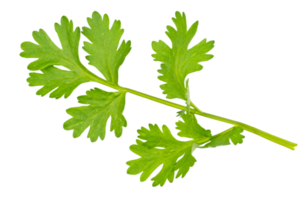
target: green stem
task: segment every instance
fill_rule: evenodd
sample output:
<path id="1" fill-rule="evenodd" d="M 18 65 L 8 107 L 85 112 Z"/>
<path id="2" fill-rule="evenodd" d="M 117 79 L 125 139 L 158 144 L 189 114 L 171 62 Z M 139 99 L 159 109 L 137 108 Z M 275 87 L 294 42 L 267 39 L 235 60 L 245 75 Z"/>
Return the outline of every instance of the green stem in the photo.
<path id="1" fill-rule="evenodd" d="M 230 124 L 241 127 L 245 130 L 255 134 L 273 142 L 283 146 L 292 150 L 294 150 L 297 145 L 297 144 L 278 137 L 270 134 L 266 132 L 251 126 L 240 122 L 222 117 L 215 115 L 203 112 L 198 108 L 191 102 L 191 106 L 195 109 L 191 109 L 190 112 L 191 112 L 198 115 Z M 134 90 L 109 83 L 103 79 L 99 77 L 94 74 L 90 73 L 90 76 L 97 82 L 102 84 L 120 91 L 128 92 L 141 97 L 160 103 L 181 110 L 185 109 L 185 106 L 180 105 L 172 102 L 161 99 L 144 93 L 140 92 Z"/>
<path id="2" fill-rule="evenodd" d="M 251 132 L 264 138 L 271 141 L 288 148 L 294 150 L 297 145 L 297 144 L 286 140 L 273 135 L 266 132 L 244 123 L 229 119 L 211 114 L 200 111 L 192 102 L 191 105 L 198 113 L 199 111 L 199 115 L 209 118 L 213 119 L 227 123 L 238 126 L 242 128 L 247 131 Z"/>

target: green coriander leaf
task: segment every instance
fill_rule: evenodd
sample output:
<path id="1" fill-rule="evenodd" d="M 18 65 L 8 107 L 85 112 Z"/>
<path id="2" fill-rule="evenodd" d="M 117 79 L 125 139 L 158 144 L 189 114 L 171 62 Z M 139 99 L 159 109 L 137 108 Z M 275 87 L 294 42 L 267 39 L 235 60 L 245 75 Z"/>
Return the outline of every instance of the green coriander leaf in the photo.
<path id="1" fill-rule="evenodd" d="M 131 49 L 131 42 L 129 41 L 125 42 L 124 39 L 119 47 L 120 39 L 124 32 L 121 28 L 121 22 L 116 20 L 114 22 L 111 28 L 109 30 L 109 18 L 106 14 L 102 17 L 99 13 L 95 11 L 92 15 L 92 18 L 87 19 L 90 28 L 83 27 L 83 33 L 92 43 L 84 42 L 84 46 L 83 49 L 90 55 L 86 57 L 89 62 L 89 64 L 94 66 L 105 76 L 106 80 L 117 85 L 118 83 L 118 71 Z"/>
<path id="2" fill-rule="evenodd" d="M 130 150 L 134 153 L 140 156 L 140 158 L 126 162 L 129 167 L 126 173 L 134 175 L 142 173 L 140 179 L 141 181 L 145 181 L 153 172 L 157 168 L 162 164 L 162 168 L 158 174 L 152 178 L 153 182 L 153 186 L 164 185 L 166 180 L 173 181 L 175 173 L 177 170 L 176 178 L 181 176 L 184 177 L 197 160 L 192 156 L 192 152 L 197 148 L 202 148 L 213 147 L 230 144 L 230 140 L 235 144 L 242 143 L 244 136 L 240 134 L 243 130 L 242 128 L 236 127 L 231 128 L 219 134 L 212 136 L 210 130 L 206 130 L 199 125 L 194 114 L 183 114 L 182 117 L 183 121 L 176 122 L 176 129 L 181 130 L 178 134 L 179 136 L 184 137 L 191 138 L 192 140 L 184 142 L 174 138 L 167 126 L 163 126 L 161 131 L 157 125 L 149 125 L 149 130 L 143 127 L 138 132 L 140 136 L 137 137 L 145 141 L 137 140 L 137 144 L 130 147 Z"/>
<path id="3" fill-rule="evenodd" d="M 203 68 L 202 65 L 198 64 L 200 62 L 210 60 L 213 56 L 206 53 L 214 47 L 214 41 L 207 42 L 206 39 L 203 40 L 192 48 L 188 49 L 189 44 L 194 36 L 197 30 L 198 25 L 198 21 L 193 24 L 187 31 L 186 17 L 184 13 L 182 15 L 178 12 L 176 12 L 176 18 L 172 19 L 176 26 L 177 30 L 171 26 L 167 26 L 167 30 L 166 34 L 170 39 L 172 43 L 172 48 L 168 46 L 165 42 L 161 41 L 152 43 L 152 47 L 156 54 L 153 54 L 154 60 L 162 62 L 161 69 L 157 71 L 163 75 L 158 77 L 162 81 L 166 83 L 160 86 L 164 94 L 167 94 L 167 98 L 171 99 L 176 98 L 187 100 L 185 95 L 187 91 L 186 87 L 184 85 L 185 79 L 187 75 L 193 72 L 199 71 Z"/>
<path id="4" fill-rule="evenodd" d="M 110 130 L 115 132 L 116 137 L 120 137 L 122 133 L 122 129 L 127 126 L 126 120 L 122 113 L 124 109 L 125 103 L 125 92 L 107 92 L 97 88 L 87 91 L 85 96 L 78 96 L 79 103 L 85 104 L 89 104 L 89 106 L 84 106 L 71 108 L 67 109 L 67 113 L 73 117 L 64 123 L 64 128 L 67 130 L 74 130 L 73 137 L 76 138 L 80 136 L 86 128 L 90 127 L 88 134 L 88 138 L 94 143 L 99 137 L 103 140 L 105 137 L 106 124 L 109 117 L 111 116 L 111 125 Z"/>
<path id="5" fill-rule="evenodd" d="M 20 55 L 27 58 L 37 58 L 39 59 L 29 64 L 28 68 L 31 70 L 41 70 L 43 73 L 30 73 L 28 80 L 30 86 L 44 86 L 36 93 L 43 96 L 50 92 L 50 97 L 55 98 L 59 98 L 63 96 L 68 97 L 76 87 L 82 83 L 95 80 L 95 77 L 80 62 L 78 54 L 78 48 L 80 36 L 80 30 L 78 27 L 73 31 L 73 22 L 68 20 L 66 17 L 62 17 L 61 24 L 55 24 L 55 28 L 61 43 L 61 49 L 54 44 L 45 31 L 41 29 L 38 31 L 33 32 L 33 36 L 38 45 L 31 42 L 23 42 L 20 47 L 24 50 Z M 98 89 L 87 91 L 87 96 L 82 96 L 78 98 L 80 103 L 91 105 L 68 109 L 67 112 L 74 117 L 64 123 L 64 128 L 68 130 L 74 130 L 73 137 L 79 137 L 86 128 L 90 126 L 88 137 L 94 142 L 99 138 L 104 139 L 106 122 L 111 115 L 112 118 L 111 131 L 114 131 L 116 136 L 120 137 L 122 133 L 122 127 L 125 127 L 127 123 L 122 113 L 124 109 L 125 101 L 125 92 L 120 92 L 110 93 Z M 85 43 L 85 48 L 88 52 L 96 49 L 98 54 L 93 54 L 87 58 L 91 58 L 91 64 L 94 58 L 101 56 L 105 58 L 102 62 L 102 67 L 106 67 L 106 71 L 111 72 L 111 79 L 107 79 L 117 85 L 118 73 L 118 69 L 131 49 L 130 42 L 123 42 L 117 50 L 119 42 L 124 30 L 120 28 L 120 22 L 116 20 L 111 29 L 109 29 L 109 22 L 107 14 L 100 20 L 101 16 L 97 13 L 93 12 L 93 19 L 88 19 L 91 29 L 85 28 L 84 33 L 94 44 Z M 63 66 L 70 70 L 61 70 L 53 65 Z"/>
<path id="6" fill-rule="evenodd" d="M 247 137 L 244 133 L 246 132 L 242 129 L 238 127 L 231 126 L 217 133 L 207 141 L 206 142 L 202 144 L 198 144 L 197 147 L 199 149 L 216 149 L 220 147 L 231 146 L 237 146 L 245 144 L 245 140 Z"/>
<path id="7" fill-rule="evenodd" d="M 161 131 L 157 125 L 153 125 L 149 124 L 149 130 L 143 127 L 138 131 L 140 139 L 145 140 L 145 142 L 140 141 L 142 140 L 137 140 L 137 144 L 130 147 L 130 150 L 141 157 L 141 158 L 127 162 L 128 167 L 127 173 L 134 175 L 138 174 L 142 172 L 140 179 L 141 181 L 145 181 L 153 172 L 157 168 L 161 165 L 163 166 L 160 172 L 154 177 L 150 180 L 153 180 L 153 186 L 159 185 L 163 186 L 167 178 L 171 183 L 174 179 L 175 171 L 179 170 L 178 171 L 176 177 L 177 178 L 181 176 L 184 177 L 188 171 L 190 167 L 192 167 L 197 160 L 191 155 L 192 149 L 193 141 L 189 141 L 185 142 L 179 141 L 173 137 L 170 131 L 167 126 L 163 126 Z M 178 160 L 182 155 L 183 157 Z M 158 148 L 162 147 L 163 149 Z"/>
<path id="8" fill-rule="evenodd" d="M 183 122 L 181 121 L 179 121 L 175 124 L 178 126 L 175 128 L 181 131 L 178 134 L 179 136 L 189 138 L 196 140 L 203 140 L 203 139 L 211 137 L 211 132 L 210 130 L 206 130 L 199 125 L 195 116 L 195 115 L 190 113 L 188 116 L 188 114 L 184 114 L 181 116 L 183 120 Z"/>
<path id="9" fill-rule="evenodd" d="M 193 114 L 185 112 L 180 112 L 180 116 L 178 118 L 174 123 L 174 129 L 177 130 L 176 135 L 179 138 L 183 138 L 191 140 L 193 144 L 191 152 L 193 155 L 197 149 L 215 149 L 219 147 L 230 146 L 234 146 L 243 145 L 245 142 L 246 136 L 243 129 L 236 127 L 232 126 L 224 130 L 213 135 L 213 130 L 205 127 L 201 124 L 197 116 Z"/>
<path id="10" fill-rule="evenodd" d="M 44 85 L 44 87 L 36 93 L 43 96 L 55 88 L 58 87 L 55 91 L 51 93 L 50 97 L 59 98 L 64 95 L 68 97 L 76 87 L 82 83 L 92 81 L 87 74 L 87 70 L 80 62 L 78 54 L 78 48 L 80 36 L 80 30 L 78 26 L 74 31 L 73 28 L 73 22 L 68 20 L 64 15 L 61 19 L 61 24 L 56 23 L 55 28 L 61 43 L 62 49 L 56 46 L 44 30 L 34 31 L 33 34 L 33 38 L 39 44 L 35 44 L 31 42 L 24 42 L 20 45 L 23 50 L 20 55 L 26 58 L 38 58 L 38 60 L 31 62 L 28 66 L 28 70 L 42 70 L 43 74 L 38 74 L 34 73 L 30 74 L 30 78 L 28 80 L 31 86 Z M 53 67 L 53 65 L 58 65 L 66 67 L 70 71 L 61 70 L 57 68 Z"/>

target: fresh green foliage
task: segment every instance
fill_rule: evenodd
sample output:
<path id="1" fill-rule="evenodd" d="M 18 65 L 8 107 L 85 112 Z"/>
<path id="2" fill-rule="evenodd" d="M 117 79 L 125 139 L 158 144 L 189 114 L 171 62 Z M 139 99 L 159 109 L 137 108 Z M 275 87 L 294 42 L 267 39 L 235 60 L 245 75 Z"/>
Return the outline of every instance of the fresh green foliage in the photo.
<path id="1" fill-rule="evenodd" d="M 243 123 L 235 121 L 200 111 L 191 101 L 188 74 L 201 70 L 202 66 L 198 62 L 207 61 L 214 56 L 207 54 L 213 47 L 215 42 L 203 40 L 192 48 L 188 47 L 197 30 L 198 22 L 196 22 L 187 30 L 186 14 L 177 12 L 173 21 L 176 27 L 167 26 L 167 34 L 172 43 L 172 48 L 162 41 L 152 43 L 155 60 L 162 62 L 159 79 L 166 83 L 160 86 L 169 99 L 178 98 L 185 101 L 186 107 L 130 89 L 119 86 L 118 82 L 119 76 L 118 71 L 131 49 L 131 41 L 120 41 L 124 31 L 121 27 L 121 21 L 115 21 L 109 28 L 109 19 L 106 14 L 102 16 L 95 11 L 88 20 L 89 28 L 83 27 L 83 33 L 90 42 L 84 42 L 84 50 L 90 55 L 86 57 L 90 65 L 94 66 L 102 73 L 106 80 L 102 79 L 91 72 L 80 62 L 78 52 L 80 36 L 80 27 L 73 29 L 73 22 L 63 16 L 60 24 L 56 23 L 55 28 L 62 48 L 57 47 L 52 41 L 44 30 L 34 31 L 32 36 L 37 43 L 25 42 L 21 44 L 22 51 L 21 56 L 27 58 L 38 58 L 28 65 L 28 69 L 34 71 L 27 80 L 30 86 L 43 86 L 37 91 L 37 95 L 44 96 L 49 93 L 51 98 L 69 97 L 74 90 L 82 83 L 93 81 L 115 89 L 115 92 L 107 92 L 97 88 L 87 91 L 85 95 L 78 97 L 79 102 L 85 106 L 69 108 L 67 112 L 72 117 L 64 123 L 63 127 L 67 130 L 73 130 L 74 139 L 78 137 L 89 127 L 88 137 L 93 142 L 105 138 L 107 121 L 111 117 L 110 131 L 114 131 L 116 137 L 120 137 L 127 122 L 123 114 L 125 106 L 125 96 L 127 92 L 179 109 L 178 116 L 183 118 L 176 123 L 179 136 L 191 139 L 187 141 L 180 141 L 174 138 L 167 126 L 163 125 L 161 130 L 158 125 L 149 125 L 149 129 L 142 127 L 138 132 L 140 140 L 136 140 L 136 144 L 131 146 L 130 150 L 141 157 L 134 160 L 128 161 L 128 174 L 141 174 L 140 180 L 145 181 L 159 166 L 163 168 L 152 178 L 154 186 L 163 186 L 167 180 L 173 182 L 176 172 L 176 178 L 185 176 L 191 167 L 195 164 L 196 160 L 192 154 L 195 149 L 208 148 L 227 145 L 231 142 L 236 145 L 243 142 L 244 137 L 241 133 L 246 130 L 254 133 L 293 150 L 297 144 L 277 137 Z M 195 114 L 228 123 L 233 124 L 232 128 L 213 136 L 210 130 L 206 130 L 198 124 Z M 60 69 L 56 66 L 64 66 L 65 70 Z"/>
<path id="2" fill-rule="evenodd" d="M 183 121 L 179 121 L 176 123 L 177 127 L 175 128 L 181 131 L 178 134 L 179 136 L 193 139 L 196 142 L 193 144 L 192 151 L 193 151 L 197 148 L 204 148 L 222 146 L 231 144 L 230 139 L 234 145 L 241 144 L 242 144 L 243 140 L 246 137 L 240 134 L 243 132 L 243 129 L 237 126 L 235 126 L 224 131 L 216 135 L 212 136 L 210 130 L 206 130 L 198 124 L 197 120 L 194 114 L 184 114 L 180 117 L 182 117 Z M 201 141 L 205 141 L 206 145 L 201 145 L 203 144 L 198 142 Z"/>
<path id="3" fill-rule="evenodd" d="M 170 100 L 177 99 L 187 102 L 186 94 L 188 92 L 188 87 L 190 84 L 190 79 L 185 79 L 195 73 L 204 71 L 204 67 L 203 62 L 207 62 L 213 60 L 216 56 L 209 52 L 216 48 L 216 41 L 205 38 L 200 39 L 198 42 L 191 47 L 192 43 L 198 34 L 200 27 L 199 21 L 194 21 L 189 26 L 187 14 L 186 12 L 174 12 L 174 17 L 169 18 L 173 25 L 165 25 L 164 35 L 169 39 L 170 45 L 166 41 L 161 39 L 150 42 L 150 48 L 153 53 L 149 54 L 153 62 L 159 62 L 160 64 L 156 71 L 159 75 L 155 79 L 162 82 L 159 86 L 161 93 L 165 98 Z"/>
<path id="4" fill-rule="evenodd" d="M 146 125 L 146 126 L 136 130 L 137 138 L 133 144 L 129 145 L 128 149 L 131 153 L 139 156 L 139 158 L 127 160 L 124 164 L 129 167 L 125 169 L 125 174 L 128 174 L 132 176 L 138 175 L 139 182 L 143 183 L 151 179 L 151 187 L 161 187 L 170 182 L 175 182 L 175 179 L 184 179 L 191 170 L 198 162 L 197 157 L 191 154 L 192 141 L 181 141 L 175 137 L 171 129 L 167 124 L 160 125 L 151 123 Z M 159 168 L 159 172 L 155 173 Z"/>
<path id="5" fill-rule="evenodd" d="M 95 81 L 95 76 L 83 66 L 79 59 L 78 51 L 80 35 L 80 28 L 78 27 L 73 30 L 73 22 L 68 20 L 64 15 L 61 19 L 61 24 L 56 23 L 55 28 L 61 43 L 62 49 L 58 48 L 49 37 L 44 30 L 34 31 L 33 36 L 38 45 L 31 42 L 25 42 L 20 45 L 23 51 L 20 55 L 26 58 L 38 58 L 38 60 L 32 62 L 28 65 L 28 69 L 34 71 L 39 70 L 43 73 L 30 73 L 30 77 L 27 80 L 30 86 L 44 86 L 37 91 L 37 95 L 44 96 L 51 92 L 50 97 L 58 99 L 63 96 L 66 98 L 70 96 L 74 89 L 84 82 Z M 90 127 L 88 137 L 92 142 L 96 141 L 99 137 L 103 140 L 105 137 L 105 130 L 107 121 L 110 116 L 112 117 L 110 130 L 115 132 L 116 137 L 120 137 L 123 129 L 127 124 L 125 118 L 122 114 L 125 104 L 125 91 L 115 92 L 106 92 L 97 88 L 94 90 L 87 91 L 87 95 L 78 97 L 80 103 L 90 105 L 68 109 L 67 113 L 73 117 L 64 123 L 65 130 L 74 130 L 73 135 L 75 138 L 80 136 L 84 130 Z M 104 15 L 103 20 L 99 13 L 94 12 L 91 18 L 87 18 L 91 29 L 84 27 L 82 32 L 93 44 L 86 42 L 84 48 L 90 54 L 87 58 L 93 66 L 94 65 L 103 74 L 107 81 L 115 85 L 118 85 L 118 70 L 131 48 L 129 40 L 126 44 L 124 40 L 118 49 L 120 39 L 124 31 L 121 27 L 120 21 L 115 21 L 111 29 L 109 29 L 109 20 L 107 15 Z M 61 70 L 53 65 L 63 66 L 67 70 Z"/>
<path id="6" fill-rule="evenodd" d="M 63 122 L 63 127 L 64 131 L 72 131 L 71 137 L 75 139 L 83 136 L 86 131 L 86 137 L 91 143 L 95 143 L 99 141 L 105 141 L 107 136 L 106 132 L 113 133 L 114 138 L 122 138 L 124 134 L 123 128 L 129 126 L 129 122 L 127 118 L 124 114 L 127 103 L 127 94 L 116 91 L 116 92 L 107 91 L 100 88 L 93 88 L 85 91 L 83 95 L 78 96 L 76 102 L 81 106 L 72 106 L 65 109 L 65 113 L 71 117 Z"/>
<path id="7" fill-rule="evenodd" d="M 176 177 L 185 176 L 189 170 L 189 168 L 193 166 L 196 160 L 192 155 L 193 150 L 198 147 L 203 148 L 201 145 L 207 143 L 204 147 L 213 147 L 230 144 L 229 138 L 235 143 L 242 143 L 243 136 L 239 135 L 242 129 L 234 127 L 215 136 L 211 136 L 210 130 L 206 130 L 199 125 L 194 115 L 192 114 L 183 114 L 182 117 L 183 121 L 176 122 L 176 129 L 180 130 L 179 136 L 193 139 L 186 142 L 179 141 L 173 137 L 168 127 L 164 125 L 161 131 L 157 125 L 149 125 L 149 130 L 143 127 L 138 131 L 140 140 L 141 139 L 146 141 L 136 140 L 137 144 L 130 147 L 130 150 L 141 157 L 141 158 L 127 162 L 129 166 L 127 173 L 133 175 L 141 173 L 140 181 L 145 181 L 150 176 L 153 171 L 161 165 L 163 165 L 162 169 L 156 176 L 152 178 L 153 182 L 153 186 L 164 185 L 166 180 L 173 182 L 175 173 L 178 170 Z"/>
<path id="8" fill-rule="evenodd" d="M 95 11 L 91 12 L 91 16 L 85 18 L 85 22 L 89 25 L 82 27 L 82 33 L 84 37 L 88 40 L 83 42 L 83 46 L 82 50 L 87 54 L 84 59 L 86 60 L 88 65 L 92 66 L 103 78 L 110 81 L 116 85 L 120 85 L 121 76 L 119 71 L 126 61 L 132 51 L 132 40 L 122 39 L 125 34 L 125 30 L 123 27 L 123 22 L 119 20 L 112 21 L 109 14 L 100 14 L 100 12 Z"/>
<path id="9" fill-rule="evenodd" d="M 32 41 L 22 41 L 19 48 L 20 48 L 19 57 L 26 59 L 36 59 L 31 61 L 26 65 L 26 69 L 30 71 L 26 80 L 28 87 L 40 87 L 35 92 L 35 96 L 45 97 L 47 96 L 52 99 L 69 99 L 79 87 L 84 84 L 89 82 L 88 78 L 85 73 L 82 73 L 81 64 L 80 48 L 81 42 L 80 28 L 75 26 L 75 21 L 70 19 L 66 16 L 61 16 L 59 21 L 53 24 L 53 30 L 59 43 L 59 46 L 55 43 L 48 32 L 44 29 L 32 30 L 30 34 Z M 57 67 L 62 65 L 65 69 Z"/>

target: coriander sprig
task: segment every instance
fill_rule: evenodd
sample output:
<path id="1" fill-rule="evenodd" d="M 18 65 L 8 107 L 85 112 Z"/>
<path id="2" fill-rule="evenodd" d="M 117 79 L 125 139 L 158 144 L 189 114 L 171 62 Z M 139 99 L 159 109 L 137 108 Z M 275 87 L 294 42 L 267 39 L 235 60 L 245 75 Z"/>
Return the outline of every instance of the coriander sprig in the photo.
<path id="1" fill-rule="evenodd" d="M 164 33 L 170 43 L 161 39 L 150 42 L 151 56 L 152 62 L 159 62 L 157 81 L 161 82 L 158 87 L 165 98 L 161 98 L 138 90 L 120 85 L 120 70 L 132 52 L 132 40 L 124 39 L 125 31 L 122 20 L 112 20 L 109 14 L 92 11 L 90 16 L 84 18 L 87 25 L 80 27 L 75 25 L 75 21 L 64 15 L 59 18 L 58 22 L 53 23 L 53 30 L 59 44 L 54 41 L 46 29 L 33 30 L 30 35 L 33 41 L 22 41 L 19 45 L 19 57 L 25 59 L 34 59 L 26 64 L 26 68 L 29 72 L 25 81 L 28 87 L 39 87 L 35 92 L 36 96 L 54 99 L 69 99 L 79 87 L 87 83 L 93 83 L 113 89 L 115 91 L 109 91 L 100 87 L 87 89 L 84 94 L 76 97 L 76 101 L 79 105 L 66 108 L 65 113 L 70 117 L 62 122 L 62 130 L 71 132 L 71 138 L 79 138 L 85 135 L 89 142 L 94 143 L 106 140 L 108 133 L 112 133 L 115 138 L 122 138 L 126 129 L 129 125 L 129 121 L 125 113 L 129 94 L 133 95 L 176 110 L 176 119 L 174 123 L 175 135 L 169 125 L 165 124 L 148 123 L 143 127 L 136 129 L 137 138 L 133 144 L 129 145 L 128 150 L 139 158 L 128 160 L 124 163 L 126 167 L 125 174 L 137 176 L 140 182 L 151 181 L 151 187 L 161 187 L 176 180 L 185 178 L 198 161 L 194 154 L 197 149 L 214 149 L 225 146 L 238 146 L 244 144 L 246 138 L 245 131 L 291 151 L 297 151 L 299 144 L 244 122 L 207 112 L 200 108 L 192 99 L 190 74 L 201 72 L 205 69 L 203 62 L 208 62 L 215 59 L 215 55 L 210 52 L 216 48 L 216 41 L 205 38 L 200 39 L 196 44 L 191 45 L 199 31 L 200 21 L 195 21 L 189 24 L 186 12 L 174 11 L 174 16 L 169 19 L 173 25 L 166 25 Z M 213 133 L 212 129 L 206 128 L 200 123 L 198 116 L 230 125 L 229 127 L 217 133 Z M 80 53 L 81 49 L 85 54 L 83 63 Z M 184 104 L 176 103 L 173 99 L 180 99 Z M 94 68 L 101 76 L 92 71 L 88 66 Z"/>

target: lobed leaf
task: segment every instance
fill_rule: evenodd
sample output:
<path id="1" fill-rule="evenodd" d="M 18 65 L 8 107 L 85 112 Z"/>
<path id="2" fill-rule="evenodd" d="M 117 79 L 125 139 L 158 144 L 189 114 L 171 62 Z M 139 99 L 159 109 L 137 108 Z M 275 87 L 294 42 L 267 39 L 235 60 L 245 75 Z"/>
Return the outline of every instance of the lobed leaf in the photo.
<path id="1" fill-rule="evenodd" d="M 185 13 L 181 14 L 178 12 L 175 13 L 176 18 L 172 18 L 177 30 L 171 26 L 167 26 L 167 30 L 166 34 L 170 39 L 172 43 L 172 47 L 169 47 L 165 42 L 161 41 L 152 43 L 152 47 L 155 52 L 156 53 L 152 55 L 155 61 L 159 61 L 162 62 L 161 69 L 157 71 L 162 74 L 162 75 L 157 78 L 166 83 L 160 86 L 163 91 L 163 94 L 166 94 L 168 99 L 179 98 L 185 100 L 187 100 L 186 96 L 187 90 L 186 86 L 184 85 L 186 76 L 193 72 L 200 71 L 203 67 L 198 63 L 200 62 L 209 60 L 214 56 L 207 54 L 214 46 L 214 41 L 207 42 L 206 39 L 203 40 L 192 48 L 188 49 L 188 47 L 197 30 L 198 25 L 198 21 L 196 22 L 187 30 L 186 18 Z"/>
<path id="2" fill-rule="evenodd" d="M 183 114 L 182 117 L 183 121 L 176 122 L 176 129 L 181 130 L 178 134 L 179 136 L 184 137 L 191 138 L 191 140 L 185 142 L 175 139 L 166 125 L 163 125 L 162 130 L 156 125 L 149 124 L 149 129 L 142 127 L 138 132 L 138 138 L 142 140 L 136 140 L 137 144 L 130 146 L 130 150 L 134 153 L 140 156 L 140 158 L 126 162 L 129 167 L 126 173 L 134 175 L 141 173 L 140 180 L 143 181 L 147 180 L 152 173 L 162 164 L 162 168 L 157 175 L 152 178 L 154 187 L 158 185 L 163 186 L 168 179 L 171 183 L 174 179 L 175 173 L 177 170 L 176 178 L 181 177 L 183 178 L 194 164 L 197 160 L 192 156 L 192 152 L 197 148 L 204 148 L 213 147 L 230 144 L 230 139 L 234 144 L 241 143 L 244 136 L 240 134 L 243 130 L 242 128 L 236 127 L 231 128 L 219 134 L 212 136 L 210 130 L 206 130 L 198 124 L 194 114 Z"/>
<path id="3" fill-rule="evenodd" d="M 62 49 L 55 45 L 44 30 L 34 31 L 33 36 L 37 44 L 30 42 L 25 42 L 20 45 L 23 50 L 20 55 L 26 58 L 38 58 L 27 66 L 29 70 L 41 70 L 42 73 L 30 73 L 30 77 L 27 80 L 30 86 L 44 86 L 36 94 L 43 96 L 51 92 L 50 97 L 55 98 L 67 97 L 71 95 L 72 91 L 82 83 L 96 80 L 95 76 L 84 67 L 79 60 L 78 49 L 80 37 L 80 31 L 79 27 L 73 29 L 73 22 L 68 20 L 64 15 L 61 19 L 61 24 L 56 23 L 55 28 L 61 44 Z M 64 128 L 68 130 L 73 130 L 73 137 L 79 137 L 86 128 L 90 127 L 88 136 L 94 143 L 99 137 L 103 140 L 105 136 L 105 129 L 108 118 L 111 117 L 111 125 L 110 130 L 115 132 L 116 137 L 121 137 L 123 127 L 126 127 L 127 123 L 125 118 L 122 113 L 125 105 L 125 92 L 106 92 L 96 88 L 87 92 L 87 95 L 78 97 L 80 103 L 90 105 L 67 109 L 67 113 L 73 117 L 64 123 Z M 87 18 L 91 28 L 84 28 L 83 32 L 92 43 L 85 42 L 84 49 L 91 54 L 88 58 L 91 64 L 95 62 L 100 62 L 95 66 L 101 68 L 100 72 L 109 72 L 109 76 L 105 76 L 110 83 L 117 84 L 118 76 L 118 69 L 131 49 L 129 41 L 125 43 L 124 40 L 118 49 L 119 42 L 124 30 L 120 28 L 120 21 L 115 21 L 110 30 L 109 27 L 109 20 L 106 14 L 103 19 L 97 12 L 94 12 L 92 18 Z M 65 66 L 68 70 L 61 70 L 53 65 Z"/>
<path id="4" fill-rule="evenodd" d="M 168 179 L 171 183 L 174 179 L 175 171 L 178 170 L 176 177 L 177 178 L 181 176 L 184 177 L 188 171 L 190 167 L 192 167 L 197 160 L 192 156 L 191 151 L 193 141 L 184 142 L 176 140 L 172 135 L 170 131 L 167 126 L 163 126 L 161 131 L 157 125 L 153 125 L 149 124 L 149 130 L 143 127 L 138 131 L 140 139 L 147 140 L 143 143 L 141 140 L 137 140 L 137 144 L 130 146 L 130 150 L 141 157 L 141 158 L 134 160 L 128 161 L 127 164 L 129 167 L 126 173 L 134 175 L 137 174 L 142 173 L 140 179 L 141 181 L 145 181 L 152 174 L 155 169 L 161 165 L 163 166 L 160 172 L 154 177 L 150 180 L 153 180 L 153 186 L 159 185 L 163 186 Z M 182 158 L 178 160 L 179 156 L 183 156 Z M 156 148 L 158 147 L 163 147 L 163 149 Z"/>
<path id="5" fill-rule="evenodd" d="M 209 128 L 205 128 L 200 122 L 198 116 L 187 112 L 184 110 L 174 114 L 178 119 L 174 123 L 174 129 L 177 130 L 176 135 L 177 137 L 191 140 L 194 144 L 192 152 L 197 149 L 215 149 L 220 147 L 231 146 L 237 146 L 245 144 L 245 139 L 248 137 L 244 133 L 246 132 L 242 129 L 237 127 L 231 126 L 213 135 L 213 130 Z"/>
<path id="6" fill-rule="evenodd" d="M 206 130 L 198 124 L 197 120 L 194 114 L 190 113 L 192 114 L 182 114 L 181 116 L 183 120 L 183 122 L 181 121 L 176 122 L 177 127 L 175 128 L 181 131 L 178 134 L 179 136 L 189 138 L 196 140 L 202 140 L 206 138 L 211 137 L 211 132 L 210 130 Z"/>
<path id="7" fill-rule="evenodd" d="M 230 139 L 234 145 L 241 144 L 242 144 L 243 140 L 244 137 L 245 139 L 245 136 L 241 134 L 243 131 L 243 129 L 235 126 L 217 135 L 212 137 L 208 143 L 202 147 L 201 148 L 215 147 L 220 146 L 226 145 L 230 145 Z"/>
<path id="8" fill-rule="evenodd" d="M 42 70 L 43 74 L 31 73 L 28 81 L 30 86 L 37 86 L 41 85 L 45 86 L 36 93 L 43 96 L 58 87 L 55 91 L 51 93 L 50 97 L 55 98 L 59 98 L 64 95 L 66 99 L 79 84 L 93 80 L 86 73 L 86 68 L 82 65 L 79 59 L 78 50 L 80 35 L 80 29 L 78 27 L 73 30 L 73 22 L 69 21 L 67 17 L 63 16 L 61 19 L 61 24 L 55 23 L 55 29 L 61 43 L 62 49 L 56 46 L 44 30 L 34 31 L 33 33 L 33 37 L 37 44 L 30 42 L 24 42 L 20 45 L 23 51 L 19 55 L 25 58 L 39 58 L 28 65 L 28 69 L 33 71 Z M 65 67 L 70 71 L 61 70 L 57 68 L 53 67 L 53 65 L 57 65 Z"/>
<path id="9" fill-rule="evenodd" d="M 106 124 L 109 117 L 111 116 L 111 125 L 110 130 L 115 132 L 116 137 L 120 137 L 122 133 L 122 129 L 127 126 L 127 122 L 125 118 L 122 113 L 124 109 L 125 103 L 125 92 L 107 92 L 97 88 L 91 90 L 86 92 L 86 95 L 78 97 L 79 103 L 85 104 L 89 104 L 89 106 L 84 106 L 71 108 L 67 109 L 67 113 L 73 117 L 64 123 L 64 128 L 67 130 L 73 130 L 73 137 L 76 138 L 82 134 L 84 130 L 90 127 L 88 134 L 88 138 L 93 142 L 95 142 L 99 136 L 102 141 L 105 137 Z"/>
<path id="10" fill-rule="evenodd" d="M 106 14 L 102 17 L 99 13 L 95 11 L 92 15 L 92 18 L 87 19 L 90 28 L 84 27 L 82 32 L 92 43 L 84 42 L 84 46 L 83 49 L 90 55 L 86 57 L 89 62 L 89 64 L 94 66 L 105 76 L 106 80 L 117 85 L 118 83 L 118 71 L 131 49 L 131 42 L 129 41 L 126 42 L 123 40 L 119 48 L 118 48 L 120 40 L 124 32 L 121 28 L 121 21 L 115 20 L 111 28 L 109 28 L 109 18 Z"/>

